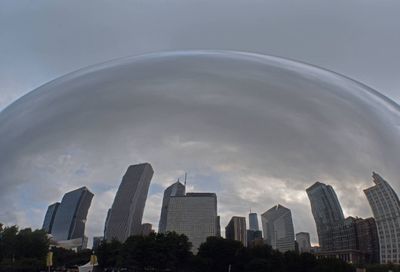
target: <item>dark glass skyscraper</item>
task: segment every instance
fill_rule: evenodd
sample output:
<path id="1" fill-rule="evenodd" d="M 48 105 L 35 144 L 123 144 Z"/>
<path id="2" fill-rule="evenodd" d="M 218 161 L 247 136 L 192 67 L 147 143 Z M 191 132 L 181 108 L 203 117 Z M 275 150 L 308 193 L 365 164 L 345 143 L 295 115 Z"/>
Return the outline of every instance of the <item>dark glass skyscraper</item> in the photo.
<path id="1" fill-rule="evenodd" d="M 320 247 L 324 251 L 334 250 L 333 240 L 332 233 L 332 228 L 338 224 L 344 222 L 344 215 L 341 207 L 335 192 L 331 186 L 318 182 L 314 184 L 306 190 L 311 204 L 312 212 L 314 219 L 316 224 Z"/>
<path id="2" fill-rule="evenodd" d="M 239 241 L 245 246 L 247 246 L 246 220 L 245 217 L 243 217 L 233 216 L 225 229 L 225 233 L 226 239 Z"/>
<path id="3" fill-rule="evenodd" d="M 164 192 L 163 200 L 162 205 L 160 219 L 159 224 L 159 228 L 158 228 L 160 233 L 164 233 L 166 230 L 167 218 L 168 208 L 170 200 L 171 197 L 178 196 L 184 196 L 185 194 L 185 185 L 179 182 L 179 180 L 167 188 Z"/>
<path id="4" fill-rule="evenodd" d="M 294 228 L 290 209 L 287 208 L 281 205 L 276 205 L 261 215 L 262 223 L 264 238 L 266 243 L 272 246 L 273 249 L 276 249 L 282 252 L 291 251 L 295 251 L 295 245 Z"/>
<path id="5" fill-rule="evenodd" d="M 56 241 L 61 241 L 76 239 L 80 239 L 84 240 L 85 226 L 87 216 L 91 203 L 92 199 L 94 195 L 85 186 L 67 193 L 63 196 L 62 200 L 55 215 L 54 221 L 51 233 Z"/>
<path id="6" fill-rule="evenodd" d="M 107 219 L 105 229 L 105 240 L 110 241 L 115 238 L 123 243 L 130 235 L 140 235 L 142 228 L 142 219 L 146 200 L 151 180 L 154 172 L 152 166 L 148 163 L 129 166 L 123 178 L 116 195 Z"/>
<path id="7" fill-rule="evenodd" d="M 44 220 L 42 228 L 44 230 L 48 233 L 51 233 L 56 213 L 60 204 L 61 203 L 58 202 L 54 203 L 49 206 L 48 207 Z"/>

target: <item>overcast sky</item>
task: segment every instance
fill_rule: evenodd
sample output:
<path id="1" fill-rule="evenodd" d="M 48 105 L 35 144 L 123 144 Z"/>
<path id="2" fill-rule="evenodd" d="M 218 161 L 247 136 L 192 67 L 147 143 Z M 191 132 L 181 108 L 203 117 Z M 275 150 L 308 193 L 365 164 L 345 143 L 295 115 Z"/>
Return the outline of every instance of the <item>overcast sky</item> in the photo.
<path id="1" fill-rule="evenodd" d="M 66 1 L 62 2 L 46 1 L 1 1 L 0 9 L 0 110 L 31 90 L 55 78 L 83 67 L 116 58 L 166 50 L 203 49 L 227 49 L 276 55 L 317 65 L 345 75 L 367 84 L 395 101 L 400 102 L 400 49 L 399 16 L 400 2 L 395 1 L 198 1 Z M 18 197 L 31 200 L 14 204 L 20 209 L 3 211 L 1 221 L 23 225 L 40 226 L 44 212 L 44 198 L 50 201 L 60 200 L 63 190 L 89 179 L 84 174 L 91 166 L 69 159 L 75 156 L 86 157 L 81 149 L 72 147 L 66 152 L 57 153 L 58 162 L 65 167 L 63 181 L 73 178 L 77 180 L 68 186 L 58 188 L 58 194 L 46 193 L 39 205 L 34 205 L 35 198 Z M 147 212 L 147 219 L 155 223 L 160 201 L 160 191 L 190 165 L 179 165 L 163 170 L 166 174 L 157 178 L 148 205 L 154 212 Z M 225 193 L 222 213 L 227 216 L 239 211 L 243 213 L 246 209 L 230 209 L 238 199 L 245 199 L 242 192 L 255 193 L 250 186 L 235 188 L 230 199 Z M 104 181 L 98 183 L 96 197 L 112 198 L 116 188 Z M 224 182 L 211 182 L 216 175 L 203 176 L 194 170 L 194 180 L 207 180 L 210 187 L 197 185 L 198 189 L 223 191 L 211 185 Z M 112 174 L 119 180 L 125 167 L 121 162 Z M 51 154 L 41 154 L 44 162 L 56 157 L 55 149 L 49 148 Z M 307 200 L 301 193 L 295 203 L 304 203 L 303 211 L 309 208 Z M 9 187 L 10 196 L 20 194 L 21 186 Z M 351 199 L 343 199 L 344 210 L 352 210 Z M 367 215 L 369 210 L 364 207 L 356 207 L 353 211 Z M 261 171 L 250 178 L 256 182 L 267 173 Z M 338 188 L 338 196 L 345 196 L 347 190 L 345 186 Z M 23 206 L 33 205 L 33 215 L 25 212 Z M 293 190 L 302 191 L 307 182 L 295 185 Z M 201 147 L 202 153 L 214 149 L 211 144 Z M 91 234 L 99 234 L 100 229 L 91 224 Z M 110 203 L 106 202 L 98 209 L 100 214 Z M 277 182 L 283 192 L 288 189 L 281 182 Z M 54 175 L 42 178 L 45 185 Z M 54 166 L 47 166 L 47 171 L 54 174 Z M 301 226 L 312 228 L 312 224 L 301 222 Z M 175 140 L 181 144 L 179 139 L 170 138 L 169 143 L 173 145 Z M 332 176 L 326 175 L 330 181 L 336 182 Z M 82 174 L 81 179 L 76 178 L 75 173 Z M 370 173 L 363 173 L 362 177 L 369 177 Z M 227 146 L 227 154 L 233 151 Z M 365 179 L 363 186 L 371 181 Z M 135 161 L 138 157 L 128 157 Z M 274 175 L 266 175 L 271 179 Z"/>

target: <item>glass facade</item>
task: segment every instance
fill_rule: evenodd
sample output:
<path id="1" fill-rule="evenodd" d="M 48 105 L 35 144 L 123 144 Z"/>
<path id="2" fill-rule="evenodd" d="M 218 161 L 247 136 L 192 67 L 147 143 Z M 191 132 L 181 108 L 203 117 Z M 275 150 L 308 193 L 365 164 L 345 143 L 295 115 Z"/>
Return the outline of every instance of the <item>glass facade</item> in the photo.
<path id="1" fill-rule="evenodd" d="M 57 212 L 58 208 L 60 204 L 61 203 L 57 202 L 55 203 L 50 205 L 47 210 L 44 220 L 42 228 L 44 230 L 48 233 L 51 233 L 54 221 L 55 216 Z"/>
<path id="2" fill-rule="evenodd" d="M 52 234 L 55 240 L 59 241 L 63 241 L 75 239 L 84 239 L 85 226 L 87 214 L 91 204 L 92 199 L 94 195 L 85 187 L 83 187 L 72 191 L 65 194 L 58 208 L 57 212 L 55 216 L 54 222 L 51 234 Z"/>
<path id="3" fill-rule="evenodd" d="M 105 232 L 105 240 L 110 241 L 116 239 L 121 242 L 124 242 L 130 235 L 140 235 L 142 230 L 142 219 L 150 182 L 154 173 L 152 166 L 148 163 L 129 166 L 123 178 L 118 190 L 106 221 Z"/>
<path id="4" fill-rule="evenodd" d="M 170 202 L 170 198 L 174 196 L 184 196 L 185 194 L 185 185 L 184 185 L 178 181 L 177 182 L 168 187 L 164 192 L 163 200 L 162 205 L 160 218 L 159 225 L 159 232 L 163 234 L 166 230 L 167 215 L 169 202 Z"/>

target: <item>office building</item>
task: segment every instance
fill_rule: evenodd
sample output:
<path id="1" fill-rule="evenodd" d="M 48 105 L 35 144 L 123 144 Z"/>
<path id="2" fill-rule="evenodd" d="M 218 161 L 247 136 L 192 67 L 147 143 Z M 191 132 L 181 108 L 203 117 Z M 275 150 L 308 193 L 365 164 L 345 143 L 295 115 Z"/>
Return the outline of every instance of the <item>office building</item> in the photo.
<path id="1" fill-rule="evenodd" d="M 179 182 L 179 180 L 167 188 L 164 192 L 162 205 L 160 218 L 159 225 L 159 230 L 158 228 L 159 233 L 164 233 L 166 230 L 167 215 L 169 202 L 171 197 L 176 196 L 184 196 L 185 194 L 185 185 Z"/>
<path id="2" fill-rule="evenodd" d="M 289 209 L 281 205 L 276 205 L 261 215 L 263 231 L 265 243 L 271 245 L 273 249 L 276 249 L 282 252 L 291 251 L 295 251 L 295 246 L 294 229 L 291 212 Z"/>
<path id="3" fill-rule="evenodd" d="M 355 220 L 355 224 L 357 236 L 358 249 L 365 254 L 364 255 L 365 263 L 380 263 L 379 248 L 379 240 L 377 228 L 376 223 L 374 218 L 368 218 L 364 219 L 358 218 Z"/>
<path id="4" fill-rule="evenodd" d="M 87 244 L 87 240 L 85 236 L 85 225 L 88 212 L 94 195 L 85 186 L 69 192 L 64 195 L 55 215 L 54 221 L 51 232 L 54 239 L 55 240 L 66 247 L 68 247 L 80 249 L 85 248 L 85 244 Z"/>
<path id="5" fill-rule="evenodd" d="M 147 236 L 151 234 L 153 232 L 154 232 L 152 228 L 152 224 L 148 223 L 144 223 L 143 225 L 142 223 L 141 234 L 143 236 Z"/>
<path id="6" fill-rule="evenodd" d="M 95 236 L 94 235 L 93 240 L 92 250 L 97 250 L 97 249 L 101 244 L 104 239 L 104 237 L 102 236 Z"/>
<path id="7" fill-rule="evenodd" d="M 246 228 L 246 219 L 247 218 L 243 217 L 233 216 L 235 217 L 232 217 L 225 229 L 225 233 L 226 239 L 232 240 L 239 241 L 245 246 L 247 246 L 247 242 L 246 235 L 247 237 Z"/>
<path id="8" fill-rule="evenodd" d="M 313 216 L 316 224 L 318 237 L 320 246 L 322 251 L 327 251 L 334 250 L 334 247 L 332 237 L 332 228 L 338 224 L 344 222 L 344 217 L 343 212 L 335 192 L 331 186 L 318 182 L 314 184 L 306 190 L 310 201 Z"/>
<path id="9" fill-rule="evenodd" d="M 309 253 L 311 252 L 311 248 L 310 235 L 308 232 L 300 232 L 296 234 L 296 243 L 297 241 L 298 249 L 299 253 Z"/>
<path id="10" fill-rule="evenodd" d="M 257 213 L 249 213 L 249 230 L 259 231 L 259 227 Z"/>
<path id="11" fill-rule="evenodd" d="M 140 235 L 142 228 L 142 219 L 146 200 L 151 180 L 154 172 L 151 165 L 147 162 L 142 164 L 134 165 L 129 166 L 125 174 L 119 187 L 107 219 L 106 218 L 105 235 L 105 240 L 110 241 L 113 239 L 123 242 L 131 235 Z"/>
<path id="12" fill-rule="evenodd" d="M 380 262 L 383 264 L 391 263 L 396 264 L 400 264 L 400 202 L 398 196 L 391 186 L 381 176 L 374 172 L 372 177 L 375 185 L 364 190 L 365 193 L 372 210 L 376 224 L 378 233 L 380 250 Z"/>
<path id="13" fill-rule="evenodd" d="M 262 237 L 262 231 L 260 230 L 252 230 L 248 229 L 247 232 L 247 246 L 251 248 L 252 247 L 258 246 L 262 246 L 264 243 L 264 241 Z"/>
<path id="14" fill-rule="evenodd" d="M 58 208 L 60 204 L 61 203 L 57 202 L 55 203 L 54 203 L 49 206 L 48 207 L 44 220 L 42 228 L 44 230 L 48 233 L 50 234 L 52 231 L 52 229 L 54 221 L 55 216 L 57 212 Z"/>
<path id="15" fill-rule="evenodd" d="M 205 242 L 207 237 L 212 236 L 218 236 L 217 195 L 213 193 L 188 193 L 184 196 L 174 196 L 170 198 L 167 213 L 166 231 L 174 231 L 180 234 L 185 234 L 192 244 L 192 251 L 196 254 L 201 243 Z"/>

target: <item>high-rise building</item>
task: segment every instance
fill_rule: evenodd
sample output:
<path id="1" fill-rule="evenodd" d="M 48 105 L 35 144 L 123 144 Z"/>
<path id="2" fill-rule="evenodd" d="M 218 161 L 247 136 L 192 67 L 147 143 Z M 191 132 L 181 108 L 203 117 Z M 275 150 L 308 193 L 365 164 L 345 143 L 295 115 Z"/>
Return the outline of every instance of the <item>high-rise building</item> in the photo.
<path id="1" fill-rule="evenodd" d="M 104 237 L 102 236 L 95 236 L 94 235 L 93 240 L 92 250 L 97 250 L 97 249 L 101 244 L 104 239 Z"/>
<path id="2" fill-rule="evenodd" d="M 251 213 L 250 211 L 249 216 L 249 230 L 259 231 L 259 227 L 257 213 Z"/>
<path id="3" fill-rule="evenodd" d="M 129 166 L 123 178 L 113 202 L 109 215 L 106 221 L 105 232 L 105 239 L 110 242 L 113 238 L 123 243 L 130 235 L 140 235 L 141 231 L 142 219 L 146 200 L 150 183 L 154 172 L 151 165 L 147 162 L 142 164 L 134 165 Z"/>
<path id="4" fill-rule="evenodd" d="M 201 243 L 205 242 L 207 237 L 212 236 L 217 236 L 218 232 L 217 200 L 216 193 L 188 193 L 184 196 L 174 196 L 170 198 L 167 213 L 166 231 L 174 231 L 180 234 L 185 234 L 192 244 L 192 251 L 196 254 Z"/>
<path id="5" fill-rule="evenodd" d="M 56 241 L 61 242 L 64 244 L 73 244 L 74 246 L 84 248 L 85 242 L 85 225 L 88 212 L 94 195 L 85 186 L 69 192 L 64 195 L 55 215 L 51 233 Z M 67 241 L 75 240 L 71 243 L 67 242 Z"/>
<path id="6" fill-rule="evenodd" d="M 169 202 L 171 197 L 176 196 L 184 196 L 185 194 L 185 185 L 179 182 L 179 180 L 167 188 L 164 192 L 163 200 L 162 205 L 158 231 L 163 234 L 166 230 L 167 215 Z"/>
<path id="7" fill-rule="evenodd" d="M 375 185 L 364 190 L 365 193 L 370 205 L 376 222 L 379 240 L 380 250 L 380 262 L 384 264 L 389 263 L 400 264 L 400 202 L 398 196 L 391 186 L 381 176 L 374 172 L 372 177 Z"/>
<path id="8" fill-rule="evenodd" d="M 245 246 L 247 246 L 246 229 L 246 219 L 247 218 L 243 217 L 233 216 L 235 217 L 232 217 L 225 229 L 225 233 L 226 239 L 239 241 Z"/>
<path id="9" fill-rule="evenodd" d="M 153 231 L 152 226 L 153 225 L 149 223 L 146 223 L 142 224 L 141 234 L 142 236 L 146 236 L 150 235 Z"/>
<path id="10" fill-rule="evenodd" d="M 298 245 L 299 253 L 309 253 L 311 252 L 311 248 L 310 235 L 308 232 L 300 232 L 296 234 L 296 241 Z"/>
<path id="11" fill-rule="evenodd" d="M 247 246 L 251 248 L 251 247 L 260 246 L 264 244 L 264 241 L 262 237 L 262 231 L 260 230 L 252 230 L 248 229 L 247 232 Z"/>
<path id="12" fill-rule="evenodd" d="M 48 207 L 44 220 L 42 228 L 44 230 L 48 233 L 51 233 L 54 221 L 55 216 L 57 212 L 58 208 L 60 204 L 61 203 L 57 202 L 55 203 L 54 203 L 49 206 Z"/>
<path id="13" fill-rule="evenodd" d="M 294 251 L 295 247 L 294 228 L 290 209 L 278 204 L 261 215 L 263 231 L 264 235 L 264 239 L 267 244 L 271 245 L 273 249 L 276 249 L 282 252 L 290 251 Z"/>
<path id="14" fill-rule="evenodd" d="M 364 219 L 358 218 L 355 220 L 355 224 L 357 236 L 358 249 L 364 254 L 364 258 L 366 263 L 380 263 L 379 252 L 379 241 L 377 229 L 375 219 L 373 217 Z"/>
<path id="15" fill-rule="evenodd" d="M 314 219 L 316 224 L 319 242 L 321 251 L 327 251 L 334 250 L 334 247 L 332 237 L 332 228 L 338 224 L 344 221 L 344 215 L 336 194 L 332 187 L 328 185 L 318 182 L 314 184 L 306 190 L 311 204 L 312 212 Z"/>

